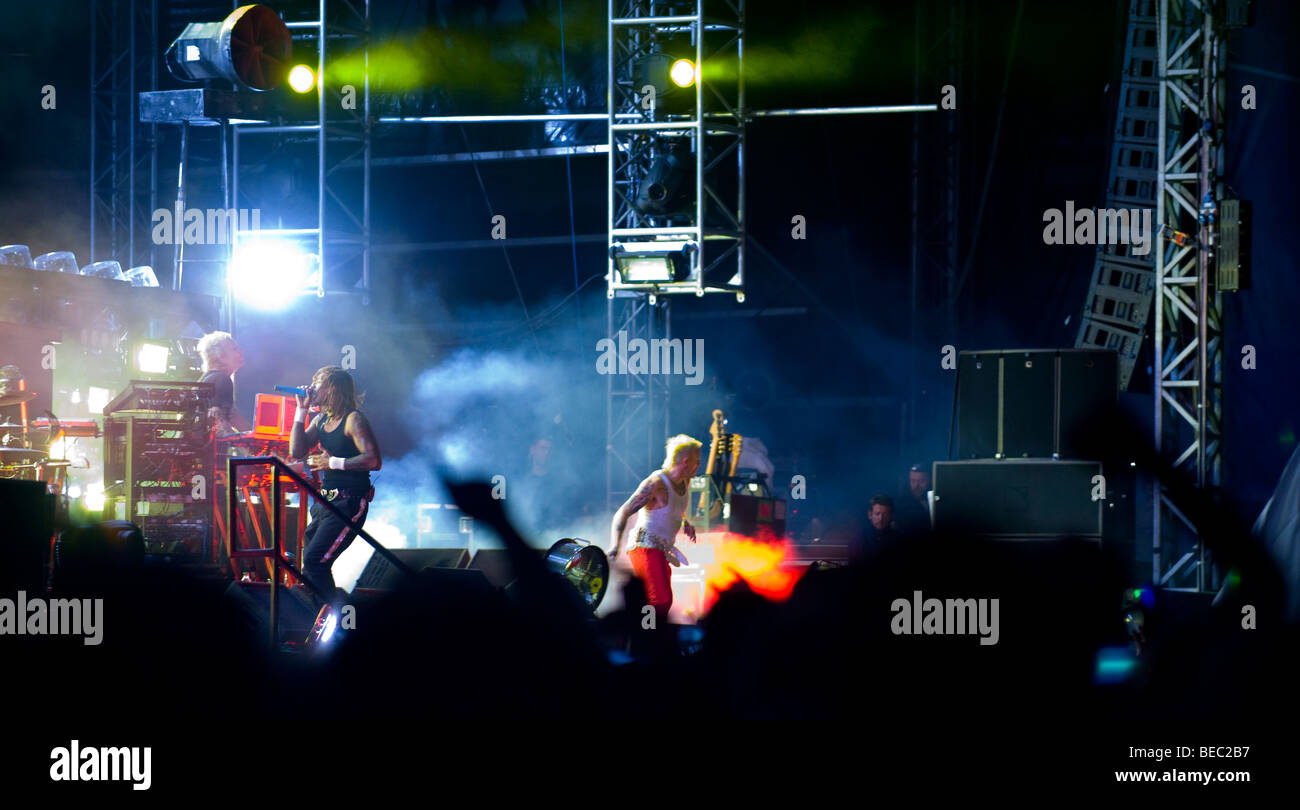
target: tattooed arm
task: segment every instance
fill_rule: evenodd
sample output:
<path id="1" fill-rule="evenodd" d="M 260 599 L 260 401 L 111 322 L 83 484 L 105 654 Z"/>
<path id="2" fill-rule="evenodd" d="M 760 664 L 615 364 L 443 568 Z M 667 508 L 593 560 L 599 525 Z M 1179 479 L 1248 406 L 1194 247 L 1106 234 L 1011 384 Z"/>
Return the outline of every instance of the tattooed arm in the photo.
<path id="1" fill-rule="evenodd" d="M 640 509 L 646 507 L 655 508 L 667 502 L 667 494 L 661 479 L 657 473 L 644 480 L 630 498 L 616 512 L 611 525 L 610 545 L 606 553 L 611 560 L 616 559 L 622 544 L 622 540 L 628 520 Z"/>

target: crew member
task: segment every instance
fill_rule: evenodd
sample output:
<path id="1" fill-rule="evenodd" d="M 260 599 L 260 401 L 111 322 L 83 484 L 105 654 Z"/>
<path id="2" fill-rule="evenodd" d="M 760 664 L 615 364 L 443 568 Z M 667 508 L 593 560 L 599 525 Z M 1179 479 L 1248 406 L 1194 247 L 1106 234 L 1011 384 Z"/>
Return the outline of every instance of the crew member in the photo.
<path id="1" fill-rule="evenodd" d="M 305 458 L 307 469 L 322 471 L 322 494 L 359 528 L 364 524 L 374 493 L 369 473 L 382 467 L 381 452 L 368 420 L 358 407 L 363 396 L 356 393 L 354 380 L 349 373 L 337 366 L 328 366 L 316 371 L 306 397 L 297 397 L 297 411 L 290 439 L 290 457 Z M 338 598 L 330 568 L 356 536 L 356 532 L 320 502 L 313 502 L 310 511 L 311 521 L 305 532 L 302 570 L 308 581 L 323 599 L 332 602 Z M 319 406 L 320 413 L 307 424 L 308 408 L 313 405 Z M 318 443 L 321 449 L 308 455 Z"/>
<path id="2" fill-rule="evenodd" d="M 648 602 L 655 608 L 657 621 L 665 621 L 673 600 L 669 565 L 679 566 L 688 562 L 675 546 L 677 531 L 682 529 L 693 543 L 696 539 L 695 528 L 685 519 L 689 482 L 699 468 L 701 442 L 681 433 L 666 442 L 666 455 L 662 468 L 644 479 L 630 498 L 617 511 L 611 524 L 611 542 L 608 555 L 612 563 L 616 559 L 621 547 L 626 524 L 634 512 L 638 517 L 628 554 L 634 573 L 644 582 Z"/>
<path id="3" fill-rule="evenodd" d="M 902 534 L 921 534 L 930 531 L 930 520 L 928 500 L 928 494 L 931 484 L 930 474 L 925 464 L 912 464 L 908 471 L 907 487 L 900 493 L 895 518 L 896 527 Z"/>
<path id="4" fill-rule="evenodd" d="M 857 564 L 866 562 L 897 543 L 901 533 L 894 527 L 894 502 L 888 495 L 878 494 L 870 498 L 866 529 L 857 536 L 850 549 L 850 562 Z"/>
<path id="5" fill-rule="evenodd" d="M 213 384 L 214 392 L 209 414 L 217 436 L 250 431 L 253 426 L 235 409 L 234 374 L 245 364 L 242 350 L 229 333 L 218 331 L 205 334 L 197 345 L 202 361 L 203 375 L 200 382 Z"/>

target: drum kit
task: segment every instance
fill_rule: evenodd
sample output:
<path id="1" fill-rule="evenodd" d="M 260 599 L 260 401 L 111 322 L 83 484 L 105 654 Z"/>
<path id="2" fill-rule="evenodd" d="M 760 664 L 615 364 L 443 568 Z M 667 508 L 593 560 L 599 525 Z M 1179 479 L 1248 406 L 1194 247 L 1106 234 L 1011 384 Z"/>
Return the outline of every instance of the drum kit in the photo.
<path id="1" fill-rule="evenodd" d="M 92 420 L 78 420 L 70 422 L 42 418 L 15 422 L 8 419 L 0 420 L 0 479 L 13 479 L 45 482 L 50 492 L 57 495 L 62 493 L 66 484 L 67 469 L 72 463 L 65 459 L 51 458 L 51 449 L 56 439 L 65 436 L 96 437 L 100 435 L 98 424 Z M 37 397 L 37 392 L 19 390 L 0 393 L 0 408 L 26 404 Z"/>

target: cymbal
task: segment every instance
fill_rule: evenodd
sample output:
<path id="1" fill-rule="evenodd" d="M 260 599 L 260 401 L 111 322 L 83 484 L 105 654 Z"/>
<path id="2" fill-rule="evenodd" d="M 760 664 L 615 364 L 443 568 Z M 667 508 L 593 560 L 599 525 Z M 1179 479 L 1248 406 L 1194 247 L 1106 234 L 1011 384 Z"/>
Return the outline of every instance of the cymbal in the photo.
<path id="1" fill-rule="evenodd" d="M 36 398 L 37 394 L 35 391 L 15 391 L 0 396 L 0 407 L 2 407 L 24 403 Z"/>
<path id="2" fill-rule="evenodd" d="M 0 429 L 10 429 L 15 428 L 20 429 L 23 427 L 21 424 L 13 423 L 0 423 Z"/>

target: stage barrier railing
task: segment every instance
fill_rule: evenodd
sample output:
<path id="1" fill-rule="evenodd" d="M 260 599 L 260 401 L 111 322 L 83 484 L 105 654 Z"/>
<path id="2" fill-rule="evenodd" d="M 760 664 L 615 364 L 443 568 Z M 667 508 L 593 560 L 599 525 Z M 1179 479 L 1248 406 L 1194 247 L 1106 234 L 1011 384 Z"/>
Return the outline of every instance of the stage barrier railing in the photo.
<path id="1" fill-rule="evenodd" d="M 299 509 L 305 508 L 305 501 L 301 500 L 303 493 L 322 505 L 379 553 L 393 566 L 405 574 L 414 576 L 415 572 L 401 561 L 346 515 L 309 481 L 290 467 L 285 461 L 275 456 L 242 456 L 227 458 L 227 551 L 230 559 L 264 559 L 269 561 L 271 573 L 270 608 L 270 643 L 273 650 L 279 645 L 278 601 L 277 597 L 281 582 L 281 568 L 285 569 L 322 601 L 328 603 L 333 595 L 324 593 L 319 585 L 310 581 L 300 569 L 285 557 L 282 521 L 283 500 L 282 478 L 287 478 L 297 485 L 300 494 Z M 271 494 L 272 512 L 272 543 L 267 547 L 240 549 L 238 541 L 239 537 L 237 469 L 246 466 L 269 466 L 272 470 Z"/>

